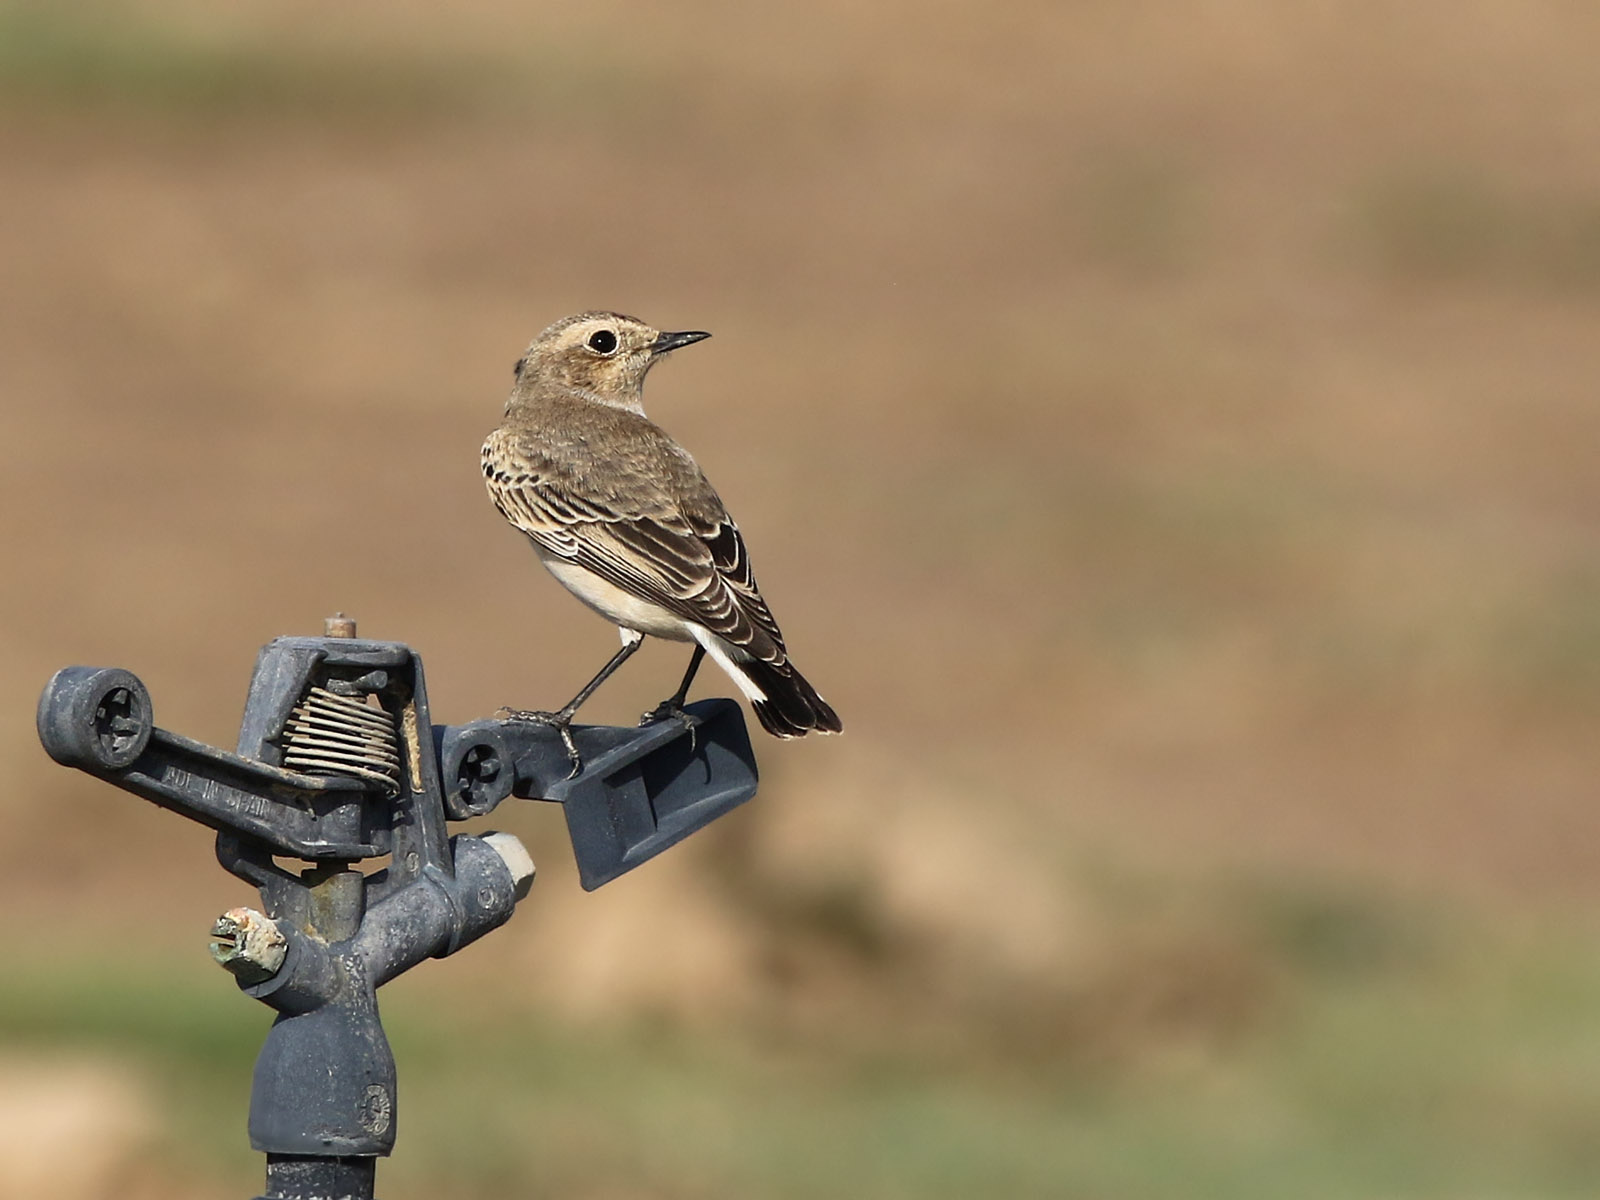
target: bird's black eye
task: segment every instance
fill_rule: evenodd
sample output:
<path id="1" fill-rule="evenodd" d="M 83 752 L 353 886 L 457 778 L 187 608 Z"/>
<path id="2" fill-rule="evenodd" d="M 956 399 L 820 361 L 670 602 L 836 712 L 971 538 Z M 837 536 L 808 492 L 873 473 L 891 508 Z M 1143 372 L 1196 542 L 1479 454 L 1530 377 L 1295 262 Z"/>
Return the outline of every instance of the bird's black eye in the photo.
<path id="1" fill-rule="evenodd" d="M 518 359 L 514 365 L 513 370 L 514 379 L 519 379 L 527 360 L 523 357 Z"/>
<path id="2" fill-rule="evenodd" d="M 601 329 L 592 334 L 587 342 L 588 347 L 599 354 L 606 355 L 614 353 L 618 345 L 617 335 L 611 329 Z"/>

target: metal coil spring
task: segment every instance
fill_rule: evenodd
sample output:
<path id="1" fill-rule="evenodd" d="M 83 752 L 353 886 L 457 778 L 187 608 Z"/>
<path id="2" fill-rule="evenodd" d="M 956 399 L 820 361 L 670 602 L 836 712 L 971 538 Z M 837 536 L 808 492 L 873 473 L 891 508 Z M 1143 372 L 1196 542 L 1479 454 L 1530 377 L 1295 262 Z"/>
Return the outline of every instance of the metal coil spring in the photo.
<path id="1" fill-rule="evenodd" d="M 399 790 L 400 761 L 398 736 L 393 719 L 386 711 L 314 685 L 286 722 L 284 736 L 284 768 L 307 773 L 346 776 L 379 783 L 392 793 Z"/>

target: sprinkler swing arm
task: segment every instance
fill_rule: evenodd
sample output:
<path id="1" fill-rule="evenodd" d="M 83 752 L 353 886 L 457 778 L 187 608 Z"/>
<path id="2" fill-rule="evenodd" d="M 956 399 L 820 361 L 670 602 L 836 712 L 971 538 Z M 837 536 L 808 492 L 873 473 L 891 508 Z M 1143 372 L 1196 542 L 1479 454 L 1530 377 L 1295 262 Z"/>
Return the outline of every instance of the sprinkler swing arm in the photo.
<path id="1" fill-rule="evenodd" d="M 427 958 L 447 956 L 507 921 L 533 882 L 534 864 L 519 840 L 505 833 L 449 835 L 447 822 L 485 816 L 511 796 L 561 803 L 583 886 L 590 891 L 646 861 L 755 794 L 757 773 L 741 709 L 730 699 L 689 704 L 690 722 L 665 721 L 639 728 L 577 726 L 572 731 L 586 767 L 575 779 L 556 730 L 489 719 L 449 727 L 431 724 L 420 656 L 403 644 L 355 639 L 353 622 L 332 619 L 323 638 L 281 637 L 262 648 L 251 683 L 235 753 L 156 728 L 148 690 L 134 674 L 117 668 L 65 667 L 46 685 L 37 711 L 40 739 L 53 758 L 214 829 L 220 865 L 259 889 L 264 911 L 233 908 L 213 928 L 212 952 L 245 992 L 278 1012 L 254 1069 L 249 1126 L 252 1146 L 267 1155 L 267 1200 L 371 1199 L 377 1158 L 392 1152 L 395 1138 L 395 1067 L 378 1013 L 376 988 Z M 366 874 L 357 866 L 388 860 Z"/>

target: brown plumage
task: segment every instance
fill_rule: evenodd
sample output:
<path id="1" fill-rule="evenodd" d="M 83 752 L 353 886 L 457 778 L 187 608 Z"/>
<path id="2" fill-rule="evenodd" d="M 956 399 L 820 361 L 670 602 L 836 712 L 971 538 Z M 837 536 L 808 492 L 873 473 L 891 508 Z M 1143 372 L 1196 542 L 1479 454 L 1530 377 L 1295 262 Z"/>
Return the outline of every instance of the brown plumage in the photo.
<path id="1" fill-rule="evenodd" d="M 565 728 L 575 709 L 647 634 L 698 645 L 680 690 L 651 716 L 678 714 L 702 653 L 711 654 L 751 701 L 763 728 L 782 738 L 842 730 L 838 716 L 791 664 L 781 632 L 757 585 L 741 533 L 693 458 L 642 413 L 642 386 L 650 367 L 669 351 L 710 336 L 702 333 L 662 333 L 633 318 L 607 312 L 587 312 L 556 323 L 540 334 L 520 361 L 503 422 L 483 447 L 483 470 L 490 495 L 507 521 L 527 535 L 547 567 L 570 591 L 622 629 L 623 650 L 572 703 L 556 714 L 521 714 Z"/>

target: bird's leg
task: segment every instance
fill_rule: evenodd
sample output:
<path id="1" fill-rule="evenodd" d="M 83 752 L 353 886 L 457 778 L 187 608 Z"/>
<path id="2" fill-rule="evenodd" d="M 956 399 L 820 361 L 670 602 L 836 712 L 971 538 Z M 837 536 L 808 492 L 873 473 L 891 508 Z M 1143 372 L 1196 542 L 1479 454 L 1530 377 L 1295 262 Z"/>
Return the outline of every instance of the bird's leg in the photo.
<path id="1" fill-rule="evenodd" d="M 625 639 L 621 649 L 608 662 L 567 704 L 557 711 L 519 710 L 504 707 L 496 714 L 507 720 L 545 725 L 557 730 L 572 767 L 568 779 L 574 778 L 581 772 L 583 764 L 572 737 L 570 727 L 577 710 L 638 648 L 643 639 L 642 635 L 634 634 L 631 640 Z"/>
<path id="2" fill-rule="evenodd" d="M 692 750 L 694 733 L 695 719 L 686 712 L 683 706 L 695 675 L 705 655 L 703 646 L 696 645 L 687 669 L 677 690 L 673 695 L 641 718 L 640 726 L 671 718 L 681 721 L 690 732 Z"/>

